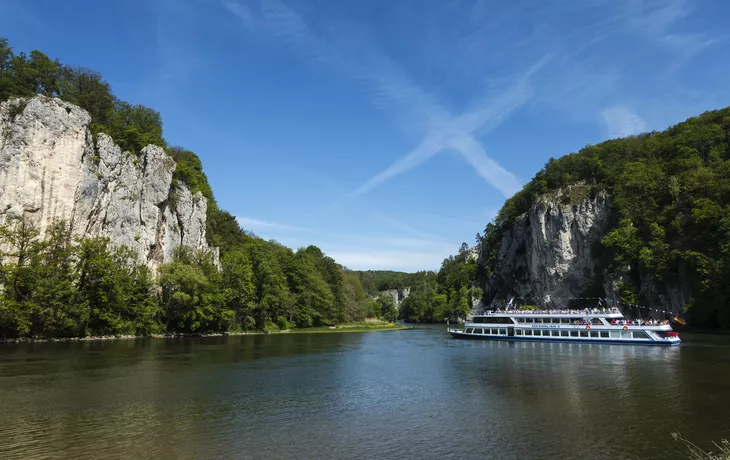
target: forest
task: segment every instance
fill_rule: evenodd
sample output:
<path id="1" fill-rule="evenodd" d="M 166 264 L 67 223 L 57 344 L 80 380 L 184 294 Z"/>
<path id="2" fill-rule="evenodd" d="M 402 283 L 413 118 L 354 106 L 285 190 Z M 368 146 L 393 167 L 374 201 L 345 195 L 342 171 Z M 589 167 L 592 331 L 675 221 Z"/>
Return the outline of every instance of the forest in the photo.
<path id="1" fill-rule="evenodd" d="M 0 228 L 0 338 L 29 337 L 65 337 L 113 335 L 146 335 L 169 332 L 262 331 L 332 325 L 375 317 L 394 322 L 399 315 L 391 297 L 379 295 L 379 291 L 415 283 L 413 300 L 408 302 L 404 319 L 425 321 L 438 320 L 454 305 L 464 312 L 464 290 L 459 282 L 446 289 L 438 288 L 435 273 L 357 272 L 347 270 L 314 246 L 293 250 L 273 241 L 266 241 L 241 228 L 233 215 L 219 208 L 198 156 L 190 150 L 169 144 L 164 138 L 161 114 L 143 105 L 134 105 L 117 98 L 101 75 L 89 69 L 65 65 L 37 50 L 16 54 L 6 39 L 0 37 L 0 101 L 38 95 L 56 97 L 75 104 L 90 112 L 92 134 L 103 132 L 110 135 L 123 149 L 137 154 L 148 144 L 160 145 L 177 161 L 173 180 L 185 183 L 193 192 L 200 191 L 208 200 L 206 236 L 210 245 L 221 249 L 221 269 L 216 268 L 208 255 L 180 246 L 171 262 L 162 265 L 156 274 L 137 261 L 129 249 L 112 246 L 105 238 L 80 238 L 71 234 L 66 223 L 59 222 L 43 236 L 30 222 L 18 219 Z M 434 299 L 435 311 L 425 304 Z"/>
<path id="2" fill-rule="evenodd" d="M 383 312 L 391 310 L 392 298 L 386 295 L 378 295 L 381 291 L 407 288 L 410 294 L 403 299 L 397 314 L 399 319 L 409 322 L 423 322 L 428 323 L 462 320 L 481 299 L 481 289 L 475 286 L 474 282 L 476 278 L 478 264 L 476 259 L 469 254 L 468 245 L 463 242 L 457 254 L 444 260 L 438 272 L 426 271 L 411 273 L 388 271 L 360 271 L 350 272 L 357 275 L 364 290 L 370 295 L 376 298 Z"/>
<path id="3" fill-rule="evenodd" d="M 65 65 L 37 50 L 16 54 L 6 39 L 0 38 L 0 100 L 39 95 L 62 98 L 90 112 L 92 134 L 107 132 L 123 149 L 137 154 L 148 144 L 160 145 L 177 161 L 173 181 L 181 181 L 208 198 L 207 243 L 222 249 L 220 270 L 205 255 L 180 247 L 171 263 L 163 264 L 156 274 L 139 264 L 125 248 L 112 247 L 104 238 L 79 238 L 70 234 L 62 221 L 42 238 L 28 221 L 8 222 L 0 231 L 0 286 L 0 337 L 37 336 L 51 337 L 178 332 L 268 330 L 327 325 L 373 317 L 423 322 L 463 318 L 482 295 L 481 288 L 493 273 L 502 236 L 539 196 L 571 186 L 572 194 L 582 196 L 605 191 L 611 195 L 611 225 L 596 254 L 603 269 L 625 272 L 620 301 L 652 304 L 669 287 L 682 290 L 690 300 L 684 315 L 693 327 L 730 327 L 730 204 L 730 108 L 708 112 L 665 130 L 604 142 L 548 162 L 542 170 L 505 204 L 481 236 L 482 260 L 476 261 L 465 244 L 435 272 L 350 271 L 313 246 L 293 250 L 273 241 L 266 241 L 240 227 L 233 215 L 219 208 L 198 156 L 194 152 L 167 142 L 163 135 L 162 117 L 155 110 L 118 99 L 100 74 L 89 69 Z M 382 290 L 411 288 L 399 310 Z"/>
<path id="4" fill-rule="evenodd" d="M 108 133 L 125 150 L 138 154 L 148 143 L 163 147 L 177 161 L 173 181 L 181 181 L 208 198 L 207 235 L 209 244 L 221 248 L 221 266 L 219 271 L 207 255 L 182 247 L 178 249 L 172 262 L 161 266 L 158 273 L 152 273 L 125 248 L 112 247 L 104 238 L 79 238 L 69 233 L 67 224 L 60 222 L 42 237 L 30 222 L 22 221 L 7 222 L 0 231 L 0 337 L 60 337 L 183 332 L 273 330 L 328 325 L 382 315 L 380 305 L 363 291 L 358 278 L 313 246 L 294 251 L 273 241 L 266 241 L 240 228 L 234 216 L 218 208 L 200 160 L 195 153 L 178 146 L 169 146 L 164 138 L 160 113 L 141 105 L 133 105 L 117 98 L 101 75 L 89 69 L 67 66 L 39 51 L 15 54 L 6 39 L 0 39 L 0 102 L 10 98 L 40 95 L 59 98 L 78 105 L 91 113 L 91 133 Z"/>

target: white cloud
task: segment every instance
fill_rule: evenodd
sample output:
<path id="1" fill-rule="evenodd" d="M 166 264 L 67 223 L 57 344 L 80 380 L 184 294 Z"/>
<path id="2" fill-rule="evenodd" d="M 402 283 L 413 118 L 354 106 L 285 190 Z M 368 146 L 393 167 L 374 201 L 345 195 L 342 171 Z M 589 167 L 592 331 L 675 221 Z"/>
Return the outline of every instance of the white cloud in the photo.
<path id="1" fill-rule="evenodd" d="M 335 259 L 340 264 L 348 268 L 356 270 L 385 269 L 405 271 L 411 272 L 425 270 L 436 270 L 440 267 L 441 263 L 450 253 L 444 253 L 433 251 L 429 252 L 413 251 L 376 251 L 369 250 L 365 251 L 334 251 L 326 254 Z M 451 252 L 455 252 L 452 248 Z"/>
<path id="2" fill-rule="evenodd" d="M 304 232 L 311 233 L 313 230 L 306 228 L 295 226 L 264 221 L 245 217 L 237 217 L 238 224 L 247 230 L 252 230 L 255 232 L 263 230 L 272 230 L 300 232 Z"/>
<path id="3" fill-rule="evenodd" d="M 653 43 L 674 49 L 678 54 L 678 59 L 684 61 L 704 48 L 718 41 L 709 37 L 702 33 L 685 33 L 674 31 L 680 21 L 691 14 L 691 9 L 686 0 L 658 0 L 653 1 L 632 1 L 627 4 L 629 21 L 629 25 L 637 32 Z"/>
<path id="4" fill-rule="evenodd" d="M 458 250 L 459 245 L 428 234 L 418 232 L 380 213 L 378 217 L 397 226 L 400 231 L 419 235 L 415 237 L 408 237 L 386 234 L 366 236 L 332 232 L 317 232 L 311 229 L 291 225 L 269 222 L 238 216 L 237 221 L 245 228 L 252 230 L 262 238 L 272 239 L 294 250 L 311 245 L 317 246 L 327 255 L 334 258 L 340 264 L 352 269 L 390 269 L 407 271 L 436 270 L 444 259 Z M 306 232 L 306 238 L 301 235 Z"/>
<path id="5" fill-rule="evenodd" d="M 641 133 L 647 130 L 646 124 L 643 119 L 636 114 L 627 106 L 620 105 L 607 108 L 602 111 L 601 115 L 607 129 L 609 138 L 617 138 L 624 137 Z"/>

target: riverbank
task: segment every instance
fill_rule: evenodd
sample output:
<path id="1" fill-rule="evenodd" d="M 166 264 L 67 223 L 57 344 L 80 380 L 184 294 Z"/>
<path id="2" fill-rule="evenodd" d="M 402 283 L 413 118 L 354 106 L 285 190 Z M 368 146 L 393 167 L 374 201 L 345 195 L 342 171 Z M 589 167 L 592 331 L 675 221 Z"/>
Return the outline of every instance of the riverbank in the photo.
<path id="1" fill-rule="evenodd" d="M 390 323 L 360 322 L 362 323 L 344 323 L 336 326 L 307 328 L 272 331 L 223 332 L 193 333 L 180 333 L 154 334 L 146 336 L 132 335 L 76 337 L 56 337 L 52 338 L 38 337 L 28 337 L 0 339 L 0 344 L 8 343 L 34 343 L 57 342 L 92 341 L 147 339 L 147 338 L 162 339 L 185 337 L 191 337 L 195 338 L 206 337 L 238 336 L 272 334 L 322 333 L 367 332 L 389 331 L 410 329 L 411 327 L 404 324 Z"/>
<path id="2" fill-rule="evenodd" d="M 366 332 L 404 330 L 412 328 L 404 324 L 392 323 L 347 323 L 329 327 L 305 328 L 280 331 L 276 333 L 332 333 L 355 332 Z"/>

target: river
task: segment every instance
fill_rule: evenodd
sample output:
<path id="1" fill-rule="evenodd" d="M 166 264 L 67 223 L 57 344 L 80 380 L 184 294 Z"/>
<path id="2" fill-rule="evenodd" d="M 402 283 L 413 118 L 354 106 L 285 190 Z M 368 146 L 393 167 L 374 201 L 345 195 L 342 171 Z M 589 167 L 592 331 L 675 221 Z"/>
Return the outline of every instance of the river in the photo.
<path id="1" fill-rule="evenodd" d="M 270 335 L 0 345 L 0 458 L 246 458 L 257 459 L 300 458 L 427 459 L 433 458 L 570 459 L 686 459 L 686 450 L 669 436 L 675 431 L 703 446 L 730 436 L 730 336 L 683 336 L 683 345 L 673 348 L 643 346 L 454 340 L 447 335 L 444 326 L 426 326 L 404 331 L 358 333 Z"/>

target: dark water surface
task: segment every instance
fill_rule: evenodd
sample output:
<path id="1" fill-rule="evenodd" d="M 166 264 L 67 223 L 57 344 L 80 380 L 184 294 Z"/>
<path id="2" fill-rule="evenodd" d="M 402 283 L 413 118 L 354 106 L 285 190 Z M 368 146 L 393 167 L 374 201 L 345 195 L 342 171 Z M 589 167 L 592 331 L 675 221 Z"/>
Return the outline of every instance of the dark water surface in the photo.
<path id="1" fill-rule="evenodd" d="M 53 458 L 358 458 L 651 459 L 686 458 L 685 451 L 669 437 L 674 430 L 703 446 L 730 435 L 730 337 L 686 336 L 680 348 L 614 345 L 464 341 L 449 338 L 442 325 L 399 332 L 279 335 L 186 339 L 40 344 L 0 345 L 0 459 Z"/>

